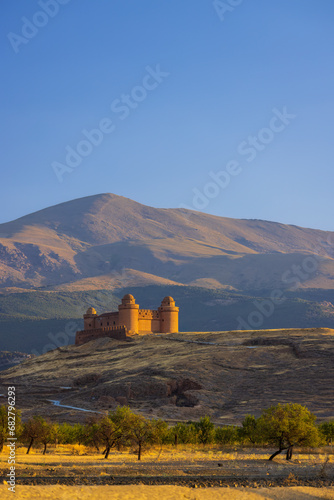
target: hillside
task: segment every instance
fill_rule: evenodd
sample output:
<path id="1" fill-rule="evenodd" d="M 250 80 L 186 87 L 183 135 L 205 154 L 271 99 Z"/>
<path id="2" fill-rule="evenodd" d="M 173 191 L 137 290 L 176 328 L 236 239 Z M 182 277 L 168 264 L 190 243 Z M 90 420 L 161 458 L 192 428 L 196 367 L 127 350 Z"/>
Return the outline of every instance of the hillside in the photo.
<path id="1" fill-rule="evenodd" d="M 127 286 L 125 289 L 74 291 L 35 291 L 5 294 L 0 294 L 0 326 L 1 346 L 3 350 L 20 350 L 37 355 L 54 348 L 74 343 L 75 331 L 83 328 L 83 314 L 89 306 L 94 306 L 99 313 L 116 310 L 123 296 L 130 290 Z M 148 285 L 129 288 L 140 306 L 149 309 L 156 309 L 165 295 L 172 295 L 180 308 L 179 327 L 181 331 L 200 331 L 245 329 L 245 325 L 240 323 L 240 317 L 248 321 L 248 316 L 258 310 L 255 305 L 268 300 L 269 290 L 257 290 L 248 294 L 242 294 L 226 289 L 185 286 L 172 286 Z M 276 303 L 271 314 L 262 315 L 261 328 L 279 328 L 334 327 L 334 290 L 304 289 L 297 292 L 285 292 L 285 300 Z"/>
<path id="2" fill-rule="evenodd" d="M 159 209 L 143 205 L 131 200 L 111 194 L 101 194 L 71 201 L 57 205 L 0 225 L 0 289 L 7 293 L 16 289 L 78 290 L 121 288 L 125 286 L 168 285 L 185 285 L 210 287 L 242 291 L 280 287 L 333 289 L 334 272 L 333 233 L 264 221 L 229 219 L 181 209 Z"/>
<path id="3" fill-rule="evenodd" d="M 113 408 L 118 404 L 129 404 L 133 409 L 146 415 L 175 420 L 197 419 L 207 413 L 217 423 L 239 423 L 248 412 L 259 416 L 262 409 L 277 403 L 295 402 L 306 406 L 322 420 L 334 418 L 333 406 L 334 394 L 334 329 L 296 329 L 292 330 L 276 330 L 194 333 L 136 336 L 123 342 L 105 338 L 96 340 L 80 346 L 63 347 L 27 361 L 0 374 L 0 391 L 4 394 L 8 385 L 16 385 L 17 399 L 24 418 L 37 413 L 50 416 L 60 421 L 82 421 L 90 414 L 71 407 L 100 412 Z M 66 407 L 52 405 L 52 401 L 57 401 Z"/>

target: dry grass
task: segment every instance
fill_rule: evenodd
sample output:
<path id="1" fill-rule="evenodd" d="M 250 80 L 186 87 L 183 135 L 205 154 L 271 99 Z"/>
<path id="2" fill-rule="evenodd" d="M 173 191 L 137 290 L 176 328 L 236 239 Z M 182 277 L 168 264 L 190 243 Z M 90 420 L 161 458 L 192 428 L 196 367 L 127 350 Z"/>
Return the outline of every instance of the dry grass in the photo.
<path id="1" fill-rule="evenodd" d="M 240 424 L 247 412 L 258 416 L 269 405 L 294 401 L 306 406 L 320 418 L 327 420 L 334 417 L 332 402 L 334 395 L 332 380 L 334 376 L 333 351 L 334 330 L 324 329 L 284 330 L 192 333 L 134 336 L 131 342 L 123 343 L 112 339 L 102 338 L 80 346 L 69 346 L 45 354 L 2 373 L 0 392 L 5 393 L 7 385 L 16 385 L 17 395 L 24 420 L 36 413 L 42 416 L 51 416 L 54 420 L 72 422 L 83 421 L 88 417 L 86 412 L 53 406 L 48 400 L 60 400 L 62 404 L 97 411 L 108 411 L 115 408 L 119 398 L 133 410 L 146 416 L 162 418 L 168 421 L 197 420 L 206 414 L 217 424 Z M 78 377 L 88 380 L 78 386 Z M 192 390 L 189 382 L 202 388 Z M 65 391 L 63 386 L 72 388 Z"/>
<path id="2" fill-rule="evenodd" d="M 107 461 L 103 456 L 81 445 L 66 445 L 53 448 L 44 456 L 39 449 L 32 449 L 29 455 L 26 455 L 26 448 L 17 448 L 17 470 L 27 476 L 26 472 L 39 474 L 44 473 L 48 474 L 48 467 L 55 467 L 58 472 L 76 473 L 76 469 L 84 470 L 89 467 L 89 475 L 98 475 L 112 469 L 114 474 L 121 474 L 141 471 L 144 475 L 153 472 L 157 475 L 178 471 L 185 467 L 197 474 L 201 470 L 217 472 L 217 463 L 222 464 L 219 473 L 237 471 L 243 474 L 250 470 L 254 471 L 269 470 L 275 472 L 280 470 L 304 472 L 308 471 L 319 472 L 327 460 L 327 467 L 334 468 L 334 455 L 327 454 L 325 450 L 312 454 L 301 452 L 294 453 L 292 461 L 286 462 L 284 454 L 278 455 L 272 463 L 267 460 L 271 453 L 267 450 L 259 449 L 237 449 L 225 451 L 217 446 L 180 445 L 176 450 L 174 446 L 155 447 L 145 451 L 141 461 L 137 461 L 137 454 L 135 449 L 127 449 L 121 452 L 112 450 Z M 0 455 L 0 467 L 4 471 L 8 468 L 7 459 L 7 450 Z"/>
<path id="3" fill-rule="evenodd" d="M 93 476 L 98 477 L 147 476 L 171 476 L 204 475 L 214 478 L 234 476 L 236 480 L 257 474 L 259 479 L 274 479 L 278 475 L 285 478 L 285 487 L 271 487 L 239 488 L 234 481 L 228 486 L 221 488 L 200 488 L 200 482 L 197 489 L 180 486 L 149 486 L 143 485 L 117 486 L 69 486 L 63 485 L 17 486 L 15 496 L 20 499 L 49 500 L 83 499 L 144 500 L 178 500 L 183 498 L 191 500 L 240 499 L 252 500 L 275 499 L 279 500 L 334 499 L 334 487 L 321 488 L 296 486 L 296 475 L 308 477 L 318 473 L 320 478 L 321 469 L 327 458 L 327 470 L 333 470 L 334 456 L 326 454 L 322 449 L 312 454 L 301 452 L 295 454 L 291 462 L 286 462 L 283 457 L 277 457 L 274 462 L 268 462 L 268 451 L 259 449 L 238 449 L 222 450 L 215 446 L 179 446 L 176 450 L 173 446 L 155 447 L 145 453 L 141 462 L 136 459 L 135 450 L 127 450 L 120 452 L 113 451 L 107 461 L 102 456 L 83 447 L 68 446 L 62 446 L 43 456 L 40 450 L 33 450 L 30 455 L 25 455 L 26 448 L 17 448 L 17 476 L 37 477 L 56 476 L 80 477 Z M 0 466 L 4 477 L 8 469 L 7 452 L 3 452 L 0 457 Z M 4 483 L 0 488 L 0 497 L 5 500 L 13 498 Z M 218 461 L 222 467 L 217 467 Z"/>

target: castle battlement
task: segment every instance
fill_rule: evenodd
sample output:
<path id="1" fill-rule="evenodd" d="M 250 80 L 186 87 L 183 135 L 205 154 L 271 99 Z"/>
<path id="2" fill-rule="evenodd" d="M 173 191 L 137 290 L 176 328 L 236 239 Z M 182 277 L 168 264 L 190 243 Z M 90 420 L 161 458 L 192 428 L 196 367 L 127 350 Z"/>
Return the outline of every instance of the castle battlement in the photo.
<path id="1" fill-rule="evenodd" d="M 149 318 L 153 319 L 154 318 L 159 319 L 159 314 L 158 310 L 140 309 L 139 310 L 139 319 Z"/>
<path id="2" fill-rule="evenodd" d="M 118 307 L 118 312 L 107 312 L 97 316 L 96 310 L 91 306 L 84 315 L 84 329 L 76 333 L 75 345 L 79 345 L 96 338 L 105 337 L 115 338 L 121 340 L 130 335 L 144 333 L 144 334 L 155 333 L 174 333 L 178 332 L 178 320 L 179 308 L 175 306 L 175 302 L 173 298 L 169 296 L 165 297 L 157 310 L 143 309 L 139 309 L 139 305 L 135 303 L 135 299 L 130 293 L 123 297 L 122 302 Z"/>

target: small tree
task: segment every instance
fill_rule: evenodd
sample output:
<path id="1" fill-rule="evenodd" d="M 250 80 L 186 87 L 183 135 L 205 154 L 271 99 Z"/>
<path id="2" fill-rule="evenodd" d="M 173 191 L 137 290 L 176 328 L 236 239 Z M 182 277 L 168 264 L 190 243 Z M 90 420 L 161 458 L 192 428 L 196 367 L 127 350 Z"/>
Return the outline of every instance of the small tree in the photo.
<path id="1" fill-rule="evenodd" d="M 227 426 L 217 427 L 215 430 L 215 442 L 220 444 L 227 445 L 231 445 L 238 441 L 238 431 L 237 427 L 230 425 L 225 425 Z"/>
<path id="2" fill-rule="evenodd" d="M 30 450 L 34 443 L 40 439 L 42 435 L 43 431 L 43 427 L 45 420 L 40 416 L 34 416 L 28 420 L 23 426 L 22 437 L 23 440 L 28 442 L 28 446 L 26 454 L 29 454 Z"/>
<path id="3" fill-rule="evenodd" d="M 118 406 L 114 412 L 109 412 L 109 415 L 105 416 L 95 423 L 91 422 L 90 427 L 91 427 L 90 432 L 91 439 L 95 440 L 96 446 L 98 446 L 98 442 L 103 443 L 104 447 L 104 458 L 107 459 L 112 448 L 116 446 L 119 447 L 127 442 L 131 436 L 133 421 L 135 416 L 127 406 L 122 407 Z"/>
<path id="4" fill-rule="evenodd" d="M 299 445 L 314 446 L 318 444 L 319 440 L 318 430 L 314 423 L 316 418 L 307 408 L 300 405 L 291 403 L 283 406 L 279 404 L 271 407 L 263 412 L 261 416 L 258 420 L 258 427 L 263 437 L 270 443 L 274 444 L 279 447 L 279 450 L 272 454 L 269 459 L 269 461 L 284 450 L 287 450 L 285 459 L 290 460 L 292 456 L 293 445 Z"/>
<path id="5" fill-rule="evenodd" d="M 59 423 L 55 422 L 52 423 L 52 428 L 53 440 L 55 448 L 57 448 L 59 441 L 59 440 L 61 433 L 60 427 Z"/>
<path id="6" fill-rule="evenodd" d="M 161 438 L 163 433 L 166 432 L 166 428 L 161 424 L 162 420 L 149 420 L 140 415 L 132 414 L 131 425 L 130 438 L 138 447 L 138 460 L 141 460 L 141 457 L 144 445 L 151 444 L 154 442 L 158 442 Z"/>
<path id="7" fill-rule="evenodd" d="M 101 419 L 94 415 L 94 416 L 88 418 L 86 422 L 85 429 L 85 443 L 89 446 L 94 446 L 99 454 L 100 450 L 99 446 L 101 442 L 101 440 L 99 436 L 99 424 Z"/>
<path id="8" fill-rule="evenodd" d="M 47 454 L 46 453 L 47 445 L 54 440 L 54 433 L 53 424 L 50 422 L 43 419 L 41 419 L 41 422 L 40 435 L 38 439 L 43 445 L 44 446 L 43 451 L 43 455 Z"/>
<path id="9" fill-rule="evenodd" d="M 65 444 L 71 444 L 75 443 L 75 439 L 76 439 L 75 433 L 74 426 L 66 422 L 63 423 L 59 425 L 57 435 L 58 443 Z"/>
<path id="10" fill-rule="evenodd" d="M 197 432 L 194 423 L 190 422 L 186 423 L 182 422 L 177 422 L 170 430 L 171 439 L 176 447 L 179 443 L 185 444 L 192 443 L 197 443 Z"/>
<path id="11" fill-rule="evenodd" d="M 75 423 L 72 427 L 71 425 L 72 442 L 80 445 L 84 443 L 86 438 L 86 429 L 84 425 L 79 423 Z"/>
<path id="12" fill-rule="evenodd" d="M 327 444 L 331 444 L 332 445 L 334 437 L 334 420 L 328 422 L 324 422 L 319 425 L 319 429 L 321 433 L 324 437 L 326 441 Z"/>
<path id="13" fill-rule="evenodd" d="M 197 437 L 199 442 L 203 444 L 208 444 L 213 442 L 215 435 L 215 429 L 214 425 L 211 421 L 209 416 L 205 416 L 200 418 L 199 422 L 195 422 L 195 427 L 197 431 Z"/>
<path id="14" fill-rule="evenodd" d="M 241 437 L 253 444 L 257 443 L 261 440 L 260 437 L 257 419 L 252 415 L 248 414 L 249 415 L 246 415 L 242 423 L 242 426 L 239 432 Z"/>
<path id="15" fill-rule="evenodd" d="M 118 436 L 115 444 L 119 450 L 122 445 L 127 445 L 131 440 L 132 434 L 133 422 L 136 416 L 131 410 L 129 406 L 118 406 L 115 411 L 110 413 L 110 420 L 114 423 L 118 430 Z"/>
<path id="16" fill-rule="evenodd" d="M 109 416 L 104 416 L 100 421 L 96 427 L 95 439 L 99 440 L 103 443 L 105 448 L 104 452 L 104 458 L 108 459 L 109 454 L 112 447 L 116 445 L 117 441 L 120 437 L 120 428 L 111 420 Z"/>

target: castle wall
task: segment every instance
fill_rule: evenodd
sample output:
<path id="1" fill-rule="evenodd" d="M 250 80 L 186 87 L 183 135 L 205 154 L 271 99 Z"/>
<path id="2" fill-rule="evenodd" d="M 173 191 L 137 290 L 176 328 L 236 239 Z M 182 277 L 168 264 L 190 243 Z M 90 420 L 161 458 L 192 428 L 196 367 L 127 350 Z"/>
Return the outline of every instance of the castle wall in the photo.
<path id="1" fill-rule="evenodd" d="M 94 330 L 84 330 L 76 332 L 75 345 L 81 345 L 92 340 L 99 338 L 106 337 L 113 338 L 119 340 L 125 340 L 127 337 L 126 332 L 127 334 L 127 329 L 123 326 L 124 327 L 104 328 L 98 328 Z"/>
<path id="2" fill-rule="evenodd" d="M 160 319 L 159 312 L 156 310 L 143 309 L 139 309 L 138 330 L 139 333 L 154 333 L 160 331 Z"/>
<path id="3" fill-rule="evenodd" d="M 111 312 L 113 313 L 109 313 L 101 315 L 97 317 L 95 323 L 97 328 L 105 328 L 109 327 L 118 326 L 122 324 L 119 320 L 119 313 L 117 312 Z"/>
<path id="4" fill-rule="evenodd" d="M 156 333 L 160 331 L 160 319 L 158 318 L 153 319 L 145 318 L 141 318 L 143 319 L 139 319 L 138 323 L 139 327 L 139 333 L 145 333 L 143 332 L 150 333 Z"/>

